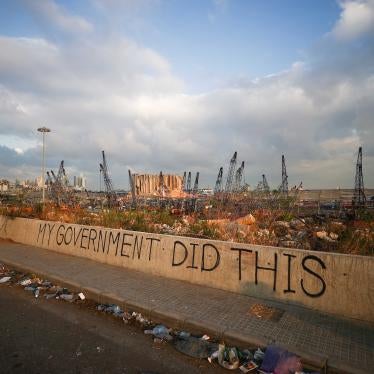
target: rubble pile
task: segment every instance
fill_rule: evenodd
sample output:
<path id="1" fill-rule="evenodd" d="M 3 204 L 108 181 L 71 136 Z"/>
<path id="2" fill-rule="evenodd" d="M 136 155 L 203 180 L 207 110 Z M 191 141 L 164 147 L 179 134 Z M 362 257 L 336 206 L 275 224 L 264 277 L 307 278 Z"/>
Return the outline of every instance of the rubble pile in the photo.
<path id="1" fill-rule="evenodd" d="M 253 213 L 239 218 L 235 220 L 221 219 L 205 221 L 219 234 L 214 237 L 217 239 L 229 241 L 272 246 L 310 250 L 369 255 L 373 255 L 374 239 L 374 227 L 373 223 L 365 223 L 358 227 L 352 226 L 340 220 L 332 220 L 324 216 L 316 215 L 302 218 L 290 217 L 269 219 L 265 219 L 259 214 L 259 219 L 256 218 L 257 214 Z"/>
<path id="2" fill-rule="evenodd" d="M 11 213 L 15 216 L 44 219 L 72 223 L 138 231 L 212 239 L 243 243 L 312 250 L 365 255 L 374 255 L 374 222 L 370 215 L 364 219 L 352 219 L 347 212 L 337 215 L 314 213 L 302 214 L 283 208 L 249 208 L 238 210 L 233 212 L 224 207 L 215 213 L 210 212 L 212 205 L 207 205 L 203 211 L 184 215 L 181 209 L 153 208 L 117 211 L 111 210 L 87 210 L 79 208 L 65 209 L 47 205 L 43 212 L 36 213 L 25 208 Z"/>

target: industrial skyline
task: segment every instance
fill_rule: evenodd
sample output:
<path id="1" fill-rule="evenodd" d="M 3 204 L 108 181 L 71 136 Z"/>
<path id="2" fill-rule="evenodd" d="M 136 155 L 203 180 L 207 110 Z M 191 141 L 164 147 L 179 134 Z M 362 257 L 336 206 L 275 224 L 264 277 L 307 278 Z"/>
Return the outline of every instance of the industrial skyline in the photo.
<path id="1" fill-rule="evenodd" d="M 129 188 L 128 172 L 157 174 L 161 172 L 182 175 L 184 171 L 200 172 L 200 185 L 214 188 L 219 168 L 228 162 L 235 149 L 245 166 L 242 178 L 254 188 L 264 173 L 269 186 L 277 187 L 282 179 L 279 157 L 283 154 L 287 160 L 288 184 L 293 187 L 303 181 L 304 188 L 353 188 L 357 149 L 362 146 L 362 170 L 367 188 L 374 186 L 374 50 L 374 1 L 362 0 L 301 2 L 290 0 L 281 2 L 211 0 L 190 2 L 188 7 L 182 3 L 147 0 L 134 2 L 86 0 L 78 3 L 62 0 L 37 1 L 18 0 L 3 2 L 0 19 L 0 179 L 33 179 L 40 174 L 41 139 L 36 129 L 42 126 L 51 128 L 46 147 L 46 170 L 55 169 L 61 160 L 65 160 L 67 174 L 73 176 L 83 172 L 88 185 L 97 190 L 99 183 L 98 154 L 104 148 L 110 159 L 113 184 L 119 188 Z"/>

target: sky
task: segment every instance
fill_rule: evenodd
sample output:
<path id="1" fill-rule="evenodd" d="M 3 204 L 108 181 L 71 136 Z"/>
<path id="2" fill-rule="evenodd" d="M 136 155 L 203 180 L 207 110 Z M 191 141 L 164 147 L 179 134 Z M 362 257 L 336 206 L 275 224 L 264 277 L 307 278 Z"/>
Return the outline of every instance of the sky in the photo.
<path id="1" fill-rule="evenodd" d="M 46 126 L 52 130 L 47 136 L 47 169 L 57 169 L 60 161 L 64 160 L 69 178 L 82 173 L 87 177 L 89 189 L 98 189 L 101 150 L 105 150 L 115 188 L 128 188 L 127 169 L 140 173 L 167 173 L 200 172 L 200 186 L 213 187 L 220 167 L 224 167 L 225 178 L 232 153 L 238 151 L 238 161 L 245 161 L 245 182 L 254 188 L 264 173 L 273 189 L 281 183 L 281 154 L 285 155 L 290 186 L 303 182 L 304 188 L 350 188 L 354 186 L 355 164 L 359 145 L 363 147 L 364 186 L 374 188 L 374 0 L 188 0 L 2 0 L 0 7 L 0 179 L 33 179 L 40 174 L 42 139 L 36 128 Z"/>

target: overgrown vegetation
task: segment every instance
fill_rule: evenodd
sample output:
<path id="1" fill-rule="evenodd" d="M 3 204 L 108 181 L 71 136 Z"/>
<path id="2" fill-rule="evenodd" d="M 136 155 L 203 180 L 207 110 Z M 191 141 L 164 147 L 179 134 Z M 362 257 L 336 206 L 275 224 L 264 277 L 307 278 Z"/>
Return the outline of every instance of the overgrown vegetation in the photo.
<path id="1" fill-rule="evenodd" d="M 112 209 L 106 209 L 95 211 L 89 211 L 78 208 L 61 208 L 51 205 L 46 205 L 44 209 L 40 203 L 30 206 L 19 202 L 9 207 L 0 206 L 0 214 L 10 217 L 23 217 L 105 227 L 119 229 L 196 237 L 210 239 L 265 245 L 338 252 L 361 255 L 374 255 L 374 219 L 373 212 L 367 211 L 360 212 L 359 219 L 342 220 L 313 215 L 302 218 L 292 211 L 280 208 L 274 209 L 253 209 L 251 213 L 240 211 L 240 214 L 226 214 L 223 218 L 213 219 L 211 212 L 202 212 L 185 216 L 173 214 L 167 209 L 144 209 L 120 211 Z M 217 204 L 212 204 L 213 208 L 222 208 Z"/>

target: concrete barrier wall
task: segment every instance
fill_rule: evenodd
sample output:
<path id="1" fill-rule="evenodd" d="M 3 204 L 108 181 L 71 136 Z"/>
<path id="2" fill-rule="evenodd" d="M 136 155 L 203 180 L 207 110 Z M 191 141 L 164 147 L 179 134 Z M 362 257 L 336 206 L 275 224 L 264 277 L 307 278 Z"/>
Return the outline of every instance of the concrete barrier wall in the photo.
<path id="1" fill-rule="evenodd" d="M 11 239 L 17 242 L 40 247 L 75 256 L 85 257 L 96 261 L 166 277 L 222 289 L 266 299 L 272 299 L 302 306 L 341 316 L 374 322 L 374 258 L 369 257 L 261 246 L 192 238 L 122 230 L 19 218 L 13 219 L 0 216 L 0 237 Z"/>

